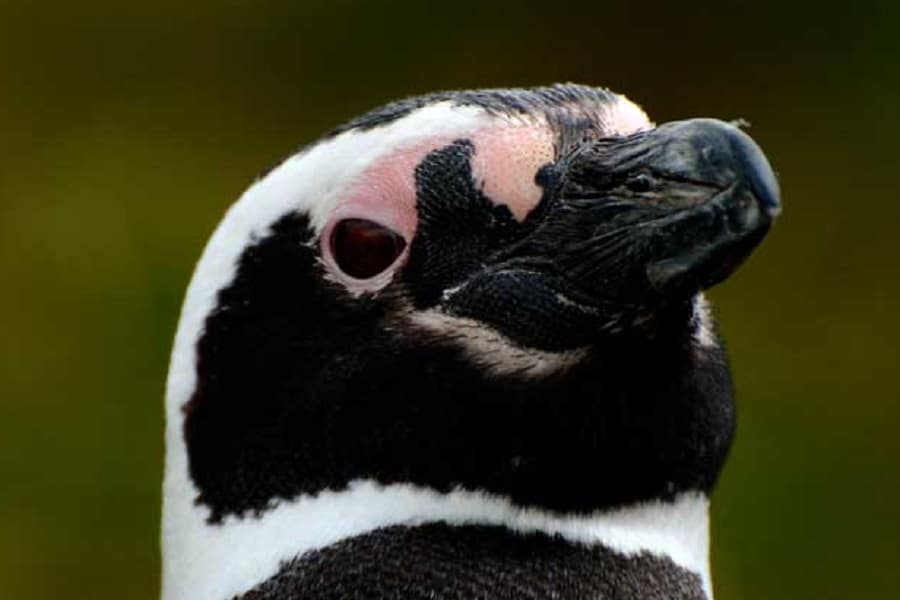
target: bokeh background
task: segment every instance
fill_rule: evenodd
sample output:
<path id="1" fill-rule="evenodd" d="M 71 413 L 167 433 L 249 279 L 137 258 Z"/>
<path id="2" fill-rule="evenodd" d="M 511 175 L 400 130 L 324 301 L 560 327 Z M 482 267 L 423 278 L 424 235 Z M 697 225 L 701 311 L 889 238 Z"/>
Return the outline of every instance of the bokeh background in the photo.
<path id="1" fill-rule="evenodd" d="M 31 2 L 0 2 L 0 598 L 154 598 L 159 590 L 158 527 L 162 468 L 163 384 L 182 294 L 203 244 L 230 202 L 262 171 L 328 128 L 386 100 L 441 88 L 528 85 L 572 81 L 609 86 L 640 102 L 658 122 L 694 116 L 746 119 L 780 175 L 786 210 L 770 237 L 737 276 L 712 293 L 733 359 L 741 412 L 737 443 L 713 500 L 713 567 L 718 600 L 770 598 L 900 598 L 900 391 L 898 385 L 900 258 L 897 236 L 900 219 L 900 9 L 895 2 L 797 3 L 764 0 L 733 6 L 675 2 L 546 2 L 304 1 Z"/>

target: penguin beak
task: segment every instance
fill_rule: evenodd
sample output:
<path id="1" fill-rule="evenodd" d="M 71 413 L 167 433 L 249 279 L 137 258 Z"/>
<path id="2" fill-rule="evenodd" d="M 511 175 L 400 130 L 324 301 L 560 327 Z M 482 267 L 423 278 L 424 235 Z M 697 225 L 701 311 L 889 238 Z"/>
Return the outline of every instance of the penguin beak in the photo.
<path id="1" fill-rule="evenodd" d="M 531 228 L 523 237 L 491 256 L 482 270 L 462 286 L 445 291 L 442 306 L 447 313 L 482 320 L 528 346 L 552 350 L 581 347 L 604 335 L 651 324 L 656 310 L 667 305 L 681 305 L 697 293 L 726 279 L 762 240 L 780 209 L 780 193 L 775 176 L 760 148 L 738 128 L 718 120 L 700 119 L 669 123 L 636 135 L 575 144 L 542 177 L 549 199 L 541 212 L 529 216 Z"/>
<path id="2" fill-rule="evenodd" d="M 695 119 L 670 123 L 627 138 L 604 140 L 576 149 L 565 162 L 560 181 L 559 202 L 549 213 L 543 228 L 558 237 L 557 266 L 584 291 L 596 298 L 613 294 L 634 300 L 651 294 L 668 297 L 692 294 L 723 281 L 737 268 L 763 238 L 780 210 L 780 190 L 771 166 L 755 142 L 735 126 L 713 119 Z"/>

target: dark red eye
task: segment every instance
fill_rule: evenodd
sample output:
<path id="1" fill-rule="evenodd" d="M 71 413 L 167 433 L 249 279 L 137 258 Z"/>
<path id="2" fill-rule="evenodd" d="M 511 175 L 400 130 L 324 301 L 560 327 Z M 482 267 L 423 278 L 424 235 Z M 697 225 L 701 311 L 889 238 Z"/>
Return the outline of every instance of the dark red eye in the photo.
<path id="1" fill-rule="evenodd" d="M 331 249 L 336 262 L 340 269 L 349 276 L 359 279 L 368 279 L 382 272 L 392 265 L 405 248 L 406 242 L 402 237 L 390 229 L 374 222 L 363 219 L 345 219 L 336 224 L 331 235 Z"/>

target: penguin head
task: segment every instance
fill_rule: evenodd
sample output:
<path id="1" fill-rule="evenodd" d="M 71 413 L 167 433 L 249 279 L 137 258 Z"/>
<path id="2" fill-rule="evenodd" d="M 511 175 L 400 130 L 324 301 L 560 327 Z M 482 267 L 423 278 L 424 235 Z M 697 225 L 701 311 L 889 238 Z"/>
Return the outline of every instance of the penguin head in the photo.
<path id="1" fill-rule="evenodd" d="M 345 488 L 358 480 L 421 486 L 440 492 L 463 488 L 503 496 L 517 504 L 564 512 L 590 511 L 713 488 L 733 433 L 733 399 L 727 361 L 717 339 L 701 291 L 725 279 L 763 238 L 779 207 L 779 189 L 766 159 L 751 139 L 732 125 L 703 118 L 654 126 L 636 104 L 606 90 L 568 85 L 536 89 L 441 93 L 397 102 L 353 120 L 299 152 L 257 181 L 228 212 L 204 252 L 186 297 L 168 382 L 167 503 L 180 503 L 214 523 L 231 516 L 253 517 L 299 497 Z"/>

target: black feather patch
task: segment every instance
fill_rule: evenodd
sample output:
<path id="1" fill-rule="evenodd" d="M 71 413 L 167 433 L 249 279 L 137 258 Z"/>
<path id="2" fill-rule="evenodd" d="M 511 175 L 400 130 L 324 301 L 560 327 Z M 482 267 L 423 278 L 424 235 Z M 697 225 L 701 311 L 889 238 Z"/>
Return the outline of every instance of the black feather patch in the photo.
<path id="1" fill-rule="evenodd" d="M 241 596 L 241 600 L 283 600 L 304 598 L 309 600 L 384 599 L 427 600 L 435 599 L 536 600 L 556 599 L 561 600 L 702 600 L 706 598 L 699 576 L 678 566 L 669 559 L 646 553 L 625 556 L 602 546 L 582 546 L 542 534 L 518 534 L 499 527 L 470 526 L 454 527 L 443 524 L 430 524 L 411 528 L 395 526 L 339 542 L 322 550 L 311 552 L 284 563 L 278 574 Z"/>
<path id="2" fill-rule="evenodd" d="M 415 175 L 419 229 L 411 248 L 410 259 L 403 273 L 404 282 L 412 293 L 417 308 L 429 307 L 437 303 L 443 291 L 460 283 L 480 267 L 494 251 L 522 234 L 524 227 L 518 224 L 506 206 L 494 204 L 476 187 L 470 162 L 476 148 L 469 140 L 459 140 L 447 146 L 429 153 L 416 168 Z"/>

